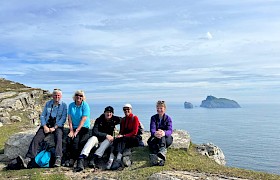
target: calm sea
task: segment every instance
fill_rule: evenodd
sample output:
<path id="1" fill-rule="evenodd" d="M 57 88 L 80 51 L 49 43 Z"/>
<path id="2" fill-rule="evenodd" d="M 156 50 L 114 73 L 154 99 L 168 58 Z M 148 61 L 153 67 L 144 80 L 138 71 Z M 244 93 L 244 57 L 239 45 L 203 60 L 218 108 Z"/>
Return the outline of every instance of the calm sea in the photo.
<path id="1" fill-rule="evenodd" d="M 183 103 L 181 104 L 168 104 L 167 109 L 167 114 L 171 116 L 173 120 L 173 128 L 186 130 L 190 133 L 192 141 L 196 144 L 211 142 L 220 147 L 224 153 L 227 161 L 227 166 L 237 167 L 272 173 L 280 174 L 280 120 L 279 122 L 280 113 L 278 105 L 242 105 L 242 108 L 224 109 L 209 109 L 197 107 L 190 109 L 184 109 Z M 150 117 L 156 113 L 155 105 L 151 103 L 152 104 L 132 104 L 133 108 L 133 114 L 137 115 L 145 126 L 145 130 L 149 130 L 149 125 Z M 91 118 L 94 119 L 100 115 L 108 104 L 96 104 L 90 103 L 91 111 Z M 109 104 L 115 108 L 115 115 L 123 116 L 122 108 L 122 104 Z"/>

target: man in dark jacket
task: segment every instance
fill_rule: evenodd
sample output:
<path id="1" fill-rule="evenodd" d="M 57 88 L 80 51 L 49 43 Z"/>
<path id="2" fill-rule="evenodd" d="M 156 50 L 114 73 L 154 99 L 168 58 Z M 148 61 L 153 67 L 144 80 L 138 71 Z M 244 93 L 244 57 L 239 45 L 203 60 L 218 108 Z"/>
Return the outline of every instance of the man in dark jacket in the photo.
<path id="1" fill-rule="evenodd" d="M 96 119 L 94 126 L 92 130 L 92 134 L 93 136 L 89 139 L 81 152 L 78 162 L 76 171 L 82 171 L 84 168 L 84 159 L 89 156 L 89 154 L 93 147 L 98 147 L 88 165 L 92 168 L 95 168 L 95 160 L 102 157 L 106 149 L 113 143 L 115 126 L 120 123 L 121 119 L 121 117 L 116 116 L 112 115 L 114 114 L 114 110 L 112 106 L 107 106 L 104 111 L 104 112 L 100 117 Z"/>

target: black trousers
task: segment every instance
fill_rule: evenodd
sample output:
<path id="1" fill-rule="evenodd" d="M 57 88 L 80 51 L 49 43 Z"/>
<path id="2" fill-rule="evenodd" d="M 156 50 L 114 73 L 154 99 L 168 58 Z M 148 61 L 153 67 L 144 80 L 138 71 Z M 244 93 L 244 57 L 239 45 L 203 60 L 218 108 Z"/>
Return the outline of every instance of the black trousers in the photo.
<path id="1" fill-rule="evenodd" d="M 161 138 L 156 138 L 155 136 L 151 136 L 148 140 L 147 142 L 150 150 L 152 154 L 157 154 L 159 150 L 161 147 L 168 148 L 173 142 L 173 137 L 171 136 L 165 136 Z"/>
<path id="2" fill-rule="evenodd" d="M 112 149 L 111 147 L 111 152 L 114 152 L 123 154 L 124 150 L 124 149 L 128 148 L 137 147 L 139 145 L 139 141 L 137 137 L 122 137 L 114 139 Z"/>
<path id="3" fill-rule="evenodd" d="M 31 159 L 36 157 L 37 153 L 38 153 L 39 145 L 44 139 L 46 136 L 50 134 L 51 133 L 45 133 L 43 127 L 40 127 L 36 134 L 33 138 L 31 142 L 27 153 L 26 156 L 27 157 L 31 158 Z M 62 143 L 63 131 L 63 127 L 59 127 L 53 132 L 54 134 L 54 138 L 56 146 L 55 149 L 55 156 L 58 157 L 56 156 L 62 157 Z"/>
<path id="4" fill-rule="evenodd" d="M 66 152 L 65 156 L 66 160 L 72 159 L 77 160 L 82 150 L 86 143 L 89 138 L 89 129 L 84 127 L 83 126 L 75 138 L 73 138 L 67 137 Z M 75 132 L 75 129 L 74 130 Z"/>

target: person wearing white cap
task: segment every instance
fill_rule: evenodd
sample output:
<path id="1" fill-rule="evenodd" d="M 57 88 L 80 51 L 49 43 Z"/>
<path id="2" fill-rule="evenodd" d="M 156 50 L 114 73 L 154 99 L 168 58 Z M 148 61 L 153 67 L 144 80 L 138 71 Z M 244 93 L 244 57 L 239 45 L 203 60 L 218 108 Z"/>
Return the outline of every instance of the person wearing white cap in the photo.
<path id="1" fill-rule="evenodd" d="M 132 107 L 131 104 L 124 104 L 123 109 L 125 116 L 122 120 L 120 126 L 120 132 L 118 136 L 116 138 L 113 143 L 113 146 L 106 169 L 110 169 L 115 170 L 119 168 L 123 165 L 122 162 L 122 156 L 125 149 L 128 148 L 134 147 L 139 145 L 139 140 L 137 137 L 138 133 L 138 129 L 140 125 L 140 124 L 139 120 L 137 116 L 133 115 L 132 111 Z M 113 153 L 114 149 L 117 153 L 117 157 L 114 161 L 114 155 Z"/>

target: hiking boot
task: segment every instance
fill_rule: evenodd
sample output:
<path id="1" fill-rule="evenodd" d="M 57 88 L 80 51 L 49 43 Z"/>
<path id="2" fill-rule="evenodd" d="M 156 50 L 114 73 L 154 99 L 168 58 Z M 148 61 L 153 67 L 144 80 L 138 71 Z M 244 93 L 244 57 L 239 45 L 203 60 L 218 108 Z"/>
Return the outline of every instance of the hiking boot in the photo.
<path id="1" fill-rule="evenodd" d="M 166 159 L 167 149 L 165 147 L 161 147 L 159 150 L 159 152 L 157 154 L 158 157 L 165 161 Z"/>
<path id="2" fill-rule="evenodd" d="M 66 160 L 65 163 L 65 167 L 73 167 L 75 162 L 73 159 L 69 159 L 71 160 Z"/>
<path id="3" fill-rule="evenodd" d="M 160 160 L 159 161 L 158 165 L 160 166 L 164 166 L 165 162 L 166 161 L 162 159 Z"/>
<path id="4" fill-rule="evenodd" d="M 123 156 L 130 156 L 131 154 L 131 148 L 126 148 L 125 150 L 124 148 Z"/>
<path id="5" fill-rule="evenodd" d="M 93 158 L 89 161 L 88 166 L 91 168 L 96 168 L 95 159 L 96 158 Z"/>
<path id="6" fill-rule="evenodd" d="M 131 164 L 130 156 L 124 156 L 122 159 L 122 161 L 124 165 L 124 166 L 129 167 L 130 167 L 132 163 Z"/>
<path id="7" fill-rule="evenodd" d="M 106 169 L 108 170 L 112 168 L 111 167 L 113 163 L 114 160 L 113 159 L 109 159 L 106 165 Z"/>
<path id="8" fill-rule="evenodd" d="M 56 158 L 55 162 L 54 167 L 60 167 L 61 165 L 61 158 L 60 157 L 56 157 Z"/>
<path id="9" fill-rule="evenodd" d="M 78 159 L 77 163 L 76 172 L 79 172 L 84 170 L 84 159 Z"/>
<path id="10" fill-rule="evenodd" d="M 155 154 L 149 154 L 149 157 L 151 165 L 154 166 L 158 165 L 160 160 L 158 156 Z"/>
<path id="11" fill-rule="evenodd" d="M 23 168 L 27 169 L 28 167 L 28 165 L 31 160 L 29 157 L 25 158 L 23 158 L 23 157 L 19 155 L 17 159 L 22 166 Z"/>
<path id="12" fill-rule="evenodd" d="M 121 168 L 122 168 L 122 161 L 120 159 L 116 159 L 116 161 L 115 159 L 111 167 L 112 170 L 117 170 Z"/>

